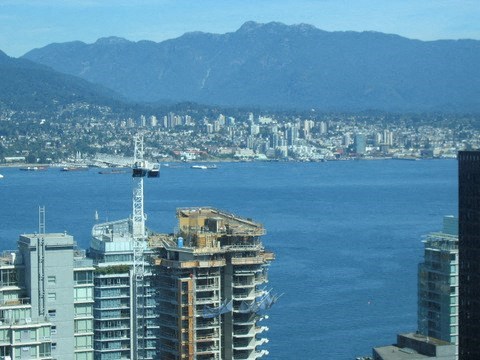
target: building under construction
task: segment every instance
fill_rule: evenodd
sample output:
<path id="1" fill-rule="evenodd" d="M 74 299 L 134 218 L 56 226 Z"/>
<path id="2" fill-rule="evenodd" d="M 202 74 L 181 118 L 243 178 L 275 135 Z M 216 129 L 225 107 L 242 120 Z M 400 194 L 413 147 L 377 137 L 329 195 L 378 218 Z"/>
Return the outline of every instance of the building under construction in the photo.
<path id="1" fill-rule="evenodd" d="M 260 237 L 266 233 L 264 227 L 259 223 L 211 208 L 183 208 L 176 211 L 180 230 L 172 237 L 159 237 L 156 244 L 157 252 L 152 283 L 157 289 L 157 301 L 159 317 L 159 347 L 161 359 L 256 359 L 268 354 L 268 350 L 262 350 L 261 345 L 269 341 L 260 335 L 269 328 L 259 325 L 265 310 L 272 306 L 278 297 L 266 287 L 268 266 L 274 258 L 274 254 L 265 250 Z"/>

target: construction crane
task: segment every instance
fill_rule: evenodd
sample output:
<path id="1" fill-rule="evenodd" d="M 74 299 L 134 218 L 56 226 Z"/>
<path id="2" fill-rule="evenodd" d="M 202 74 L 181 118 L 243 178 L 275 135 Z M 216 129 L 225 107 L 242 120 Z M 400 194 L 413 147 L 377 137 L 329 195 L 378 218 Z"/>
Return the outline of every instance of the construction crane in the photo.
<path id="1" fill-rule="evenodd" d="M 133 210 L 131 222 L 133 249 L 133 260 L 132 279 L 134 292 L 133 297 L 133 315 L 132 324 L 134 327 L 132 343 L 132 360 L 145 359 L 145 293 L 144 284 L 145 266 L 144 251 L 147 245 L 147 237 L 145 224 L 146 218 L 144 211 L 144 200 L 143 181 L 144 177 L 159 177 L 159 164 L 150 164 L 144 158 L 143 135 L 139 134 L 134 137 L 134 161 L 132 169 L 132 177 L 134 181 L 133 190 Z"/>

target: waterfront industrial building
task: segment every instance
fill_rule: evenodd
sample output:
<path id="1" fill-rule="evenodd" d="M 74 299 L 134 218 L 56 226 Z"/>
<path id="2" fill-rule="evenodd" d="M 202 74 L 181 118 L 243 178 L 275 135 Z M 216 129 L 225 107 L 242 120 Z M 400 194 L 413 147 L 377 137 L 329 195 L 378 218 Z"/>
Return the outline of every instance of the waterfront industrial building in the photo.
<path id="1" fill-rule="evenodd" d="M 418 330 L 423 335 L 453 343 L 458 345 L 458 289 L 458 218 L 450 215 L 443 218 L 443 227 L 442 231 L 428 234 L 423 241 L 425 247 L 424 254 L 424 262 L 419 264 L 418 279 Z"/>

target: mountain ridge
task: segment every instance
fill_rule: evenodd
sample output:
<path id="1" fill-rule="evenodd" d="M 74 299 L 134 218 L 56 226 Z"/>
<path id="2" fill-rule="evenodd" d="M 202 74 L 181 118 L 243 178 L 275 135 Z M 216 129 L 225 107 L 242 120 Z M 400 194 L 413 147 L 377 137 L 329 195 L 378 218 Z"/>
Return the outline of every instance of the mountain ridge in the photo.
<path id="1" fill-rule="evenodd" d="M 84 102 L 94 104 L 112 104 L 122 99 L 120 95 L 116 94 L 111 90 L 98 85 L 92 84 L 83 79 L 58 72 L 44 65 L 33 62 L 27 59 L 19 59 L 13 58 L 0 51 L 0 82 L 2 86 L 0 90 L 0 108 L 3 106 L 13 110 L 24 111 L 45 111 L 69 104 Z"/>
<path id="2" fill-rule="evenodd" d="M 307 24 L 287 25 L 277 22 L 262 24 L 251 21 L 243 24 L 238 30 L 224 34 L 190 32 L 174 39 L 157 42 L 143 40 L 135 42 L 116 37 L 101 38 L 92 44 L 77 42 L 54 44 L 28 52 L 24 58 L 49 66 L 58 71 L 83 78 L 111 89 L 134 101 L 154 102 L 163 99 L 176 102 L 189 101 L 213 105 L 291 108 L 315 108 L 321 110 L 357 110 L 374 109 L 392 111 L 480 111 L 480 71 L 476 65 L 480 62 L 480 41 L 466 39 L 426 41 L 408 39 L 398 35 L 367 31 L 363 32 L 344 31 L 328 32 Z"/>

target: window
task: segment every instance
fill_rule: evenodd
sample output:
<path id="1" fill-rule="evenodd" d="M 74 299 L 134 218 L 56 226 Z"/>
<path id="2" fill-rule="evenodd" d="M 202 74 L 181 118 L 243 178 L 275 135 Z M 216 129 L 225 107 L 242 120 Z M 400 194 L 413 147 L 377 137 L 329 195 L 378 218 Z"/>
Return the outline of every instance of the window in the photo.
<path id="1" fill-rule="evenodd" d="M 56 316 L 56 310 L 52 309 L 50 310 L 48 310 L 48 316 L 51 318 L 55 318 Z"/>
<path id="2" fill-rule="evenodd" d="M 47 277 L 47 281 L 49 285 L 55 285 L 56 283 L 56 276 L 52 275 L 54 276 L 49 276 Z"/>
<path id="3" fill-rule="evenodd" d="M 76 337 L 75 338 L 75 349 L 82 349 L 91 348 L 92 346 L 92 336 L 78 336 Z"/>
<path id="4" fill-rule="evenodd" d="M 52 335 L 56 335 L 57 333 L 57 331 L 56 326 L 52 325 L 51 328 L 51 333 Z"/>
<path id="5" fill-rule="evenodd" d="M 89 332 L 93 332 L 93 320 L 89 319 L 82 319 L 80 320 L 75 320 L 74 329 L 75 333 L 82 333 Z"/>
<path id="6" fill-rule="evenodd" d="M 79 353 L 75 353 L 75 360 L 93 360 L 93 353 L 89 352 L 83 352 Z"/>
<path id="7" fill-rule="evenodd" d="M 39 341 L 46 340 L 50 339 L 51 334 L 50 333 L 50 327 L 46 327 L 48 326 L 39 328 Z"/>
<path id="8" fill-rule="evenodd" d="M 51 347 L 50 343 L 43 343 L 39 345 L 39 356 L 42 357 L 47 357 L 51 355 Z"/>
<path id="9" fill-rule="evenodd" d="M 1 329 L 0 332 L 0 342 L 8 342 L 10 341 L 9 330 L 7 329 Z"/>
<path id="10" fill-rule="evenodd" d="M 93 308 L 92 305 L 88 304 L 76 304 L 75 307 L 75 316 L 78 317 L 83 317 L 92 316 L 93 312 Z"/>
<path id="11" fill-rule="evenodd" d="M 93 300 L 93 289 L 90 287 L 86 288 L 75 288 L 74 291 L 74 301 L 89 301 Z"/>
<path id="12" fill-rule="evenodd" d="M 49 292 L 47 295 L 47 299 L 49 302 L 53 302 L 56 301 L 56 293 L 54 292 Z"/>
<path id="13" fill-rule="evenodd" d="M 74 272 L 74 281 L 75 285 L 89 284 L 93 284 L 93 273 L 90 271 L 78 271 Z"/>

